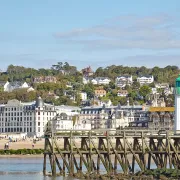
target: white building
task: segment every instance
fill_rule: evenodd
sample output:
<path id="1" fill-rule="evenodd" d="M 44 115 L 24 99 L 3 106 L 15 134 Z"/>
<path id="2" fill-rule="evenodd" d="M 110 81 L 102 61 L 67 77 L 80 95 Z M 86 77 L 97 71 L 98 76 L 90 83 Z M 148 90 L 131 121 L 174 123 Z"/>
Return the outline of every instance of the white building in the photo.
<path id="1" fill-rule="evenodd" d="M 169 87 L 169 84 L 167 83 L 156 83 L 155 86 L 157 88 L 164 89 Z"/>
<path id="2" fill-rule="evenodd" d="M 97 77 L 91 81 L 93 84 L 105 85 L 109 84 L 111 80 L 107 77 Z"/>
<path id="3" fill-rule="evenodd" d="M 119 76 L 117 77 L 116 78 L 115 83 L 117 87 L 123 88 L 124 87 L 127 85 L 129 85 L 129 86 L 133 83 L 132 76 Z"/>
<path id="4" fill-rule="evenodd" d="M 62 113 L 58 115 L 57 115 L 55 119 L 54 117 L 53 124 L 54 131 L 58 132 L 56 131 L 69 130 L 91 130 L 91 125 L 90 121 L 86 120 L 80 120 L 78 116 L 76 115 L 67 115 L 66 113 Z"/>
<path id="5" fill-rule="evenodd" d="M 55 119 L 54 117 L 53 124 L 54 131 L 67 130 L 73 129 L 73 123 L 72 116 L 68 116 L 66 113 L 62 113 L 58 115 L 57 115 Z"/>
<path id="6" fill-rule="evenodd" d="M 4 86 L 4 91 L 9 92 L 10 92 L 16 89 L 27 88 L 31 87 L 25 82 L 24 83 L 16 81 L 14 82 L 9 82 L 7 81 Z"/>
<path id="7" fill-rule="evenodd" d="M 95 85 L 98 85 L 96 84 L 101 85 L 105 85 L 109 84 L 111 80 L 107 77 L 97 77 L 93 79 L 94 78 L 84 77 L 83 78 L 83 84 L 86 84 L 91 83 Z"/>
<path id="8" fill-rule="evenodd" d="M 46 104 L 43 101 L 40 97 L 35 101 L 33 102 L 23 103 L 17 100 L 9 100 L 7 104 L 0 105 L 0 133 L 27 133 L 27 136 L 36 136 L 38 137 L 43 136 L 45 127 L 46 127 L 47 122 L 53 118 L 56 114 L 55 108 L 54 105 Z"/>
<path id="9" fill-rule="evenodd" d="M 152 92 L 151 90 L 152 94 L 157 94 L 157 88 L 151 88 Z"/>
<path id="10" fill-rule="evenodd" d="M 29 87 L 27 90 L 27 92 L 35 91 L 36 90 L 32 87 Z"/>
<path id="11" fill-rule="evenodd" d="M 80 96 L 82 101 L 88 100 L 87 99 L 87 93 L 85 92 L 80 92 Z"/>
<path id="12" fill-rule="evenodd" d="M 140 84 L 140 85 L 149 84 L 153 83 L 154 81 L 154 77 L 151 75 L 144 76 L 146 75 L 142 76 L 140 76 L 137 78 L 137 82 L 141 83 Z"/>
<path id="13" fill-rule="evenodd" d="M 177 79 L 176 77 L 175 93 L 175 126 L 174 130 L 176 131 L 178 130 L 179 132 L 180 128 L 180 74 Z"/>
<path id="14" fill-rule="evenodd" d="M 93 80 L 93 78 L 87 77 L 83 77 L 83 84 L 87 84 L 92 82 L 91 81 Z"/>

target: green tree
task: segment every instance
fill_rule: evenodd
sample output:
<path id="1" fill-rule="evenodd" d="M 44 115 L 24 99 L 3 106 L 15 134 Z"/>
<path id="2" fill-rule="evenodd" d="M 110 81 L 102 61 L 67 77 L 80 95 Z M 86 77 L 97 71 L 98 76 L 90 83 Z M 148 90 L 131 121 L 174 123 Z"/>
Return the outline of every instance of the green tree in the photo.
<path id="1" fill-rule="evenodd" d="M 147 94 L 148 96 L 151 92 L 151 88 L 149 86 L 145 85 L 141 86 L 141 87 L 139 91 L 139 94 L 144 97 L 143 98 L 145 101 Z"/>

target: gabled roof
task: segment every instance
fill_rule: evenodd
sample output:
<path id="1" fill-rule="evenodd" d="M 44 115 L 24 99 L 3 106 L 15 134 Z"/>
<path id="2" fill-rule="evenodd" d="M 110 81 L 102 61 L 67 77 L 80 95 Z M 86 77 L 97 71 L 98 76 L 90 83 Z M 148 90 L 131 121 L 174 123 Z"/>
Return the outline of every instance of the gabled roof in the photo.
<path id="1" fill-rule="evenodd" d="M 154 76 L 152 75 L 139 75 L 138 78 L 144 77 L 148 78 L 152 78 Z"/>
<path id="2" fill-rule="evenodd" d="M 97 77 L 94 79 L 99 80 L 103 80 L 107 79 L 110 80 L 108 77 Z"/>
<path id="3" fill-rule="evenodd" d="M 131 78 L 133 76 L 127 75 L 124 75 L 116 77 L 117 78 Z"/>

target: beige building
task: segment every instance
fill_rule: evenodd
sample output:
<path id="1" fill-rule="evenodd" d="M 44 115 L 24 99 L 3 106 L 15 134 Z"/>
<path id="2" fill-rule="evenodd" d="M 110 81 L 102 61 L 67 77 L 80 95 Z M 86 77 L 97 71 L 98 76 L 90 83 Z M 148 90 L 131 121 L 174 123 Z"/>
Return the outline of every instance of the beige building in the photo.
<path id="1" fill-rule="evenodd" d="M 97 97 L 101 97 L 106 96 L 106 91 L 103 89 L 99 89 L 95 90 L 95 96 Z"/>

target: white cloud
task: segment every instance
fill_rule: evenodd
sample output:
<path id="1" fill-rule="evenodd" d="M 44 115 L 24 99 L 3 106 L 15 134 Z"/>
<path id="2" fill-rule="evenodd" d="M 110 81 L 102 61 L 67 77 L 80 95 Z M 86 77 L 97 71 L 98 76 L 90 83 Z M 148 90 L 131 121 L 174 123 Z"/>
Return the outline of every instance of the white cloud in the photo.
<path id="1" fill-rule="evenodd" d="M 73 29 L 69 31 L 65 32 L 58 32 L 54 34 L 54 37 L 67 43 L 74 44 L 72 43 L 84 45 L 88 49 L 93 50 L 97 49 L 97 50 L 125 48 L 127 49 L 130 48 L 153 49 L 169 49 L 180 48 L 180 38 L 179 40 L 177 29 L 175 25 L 176 23 L 174 19 L 165 14 L 164 15 L 152 16 L 141 17 L 137 16 L 121 16 L 109 21 L 104 24 L 94 27 Z"/>

